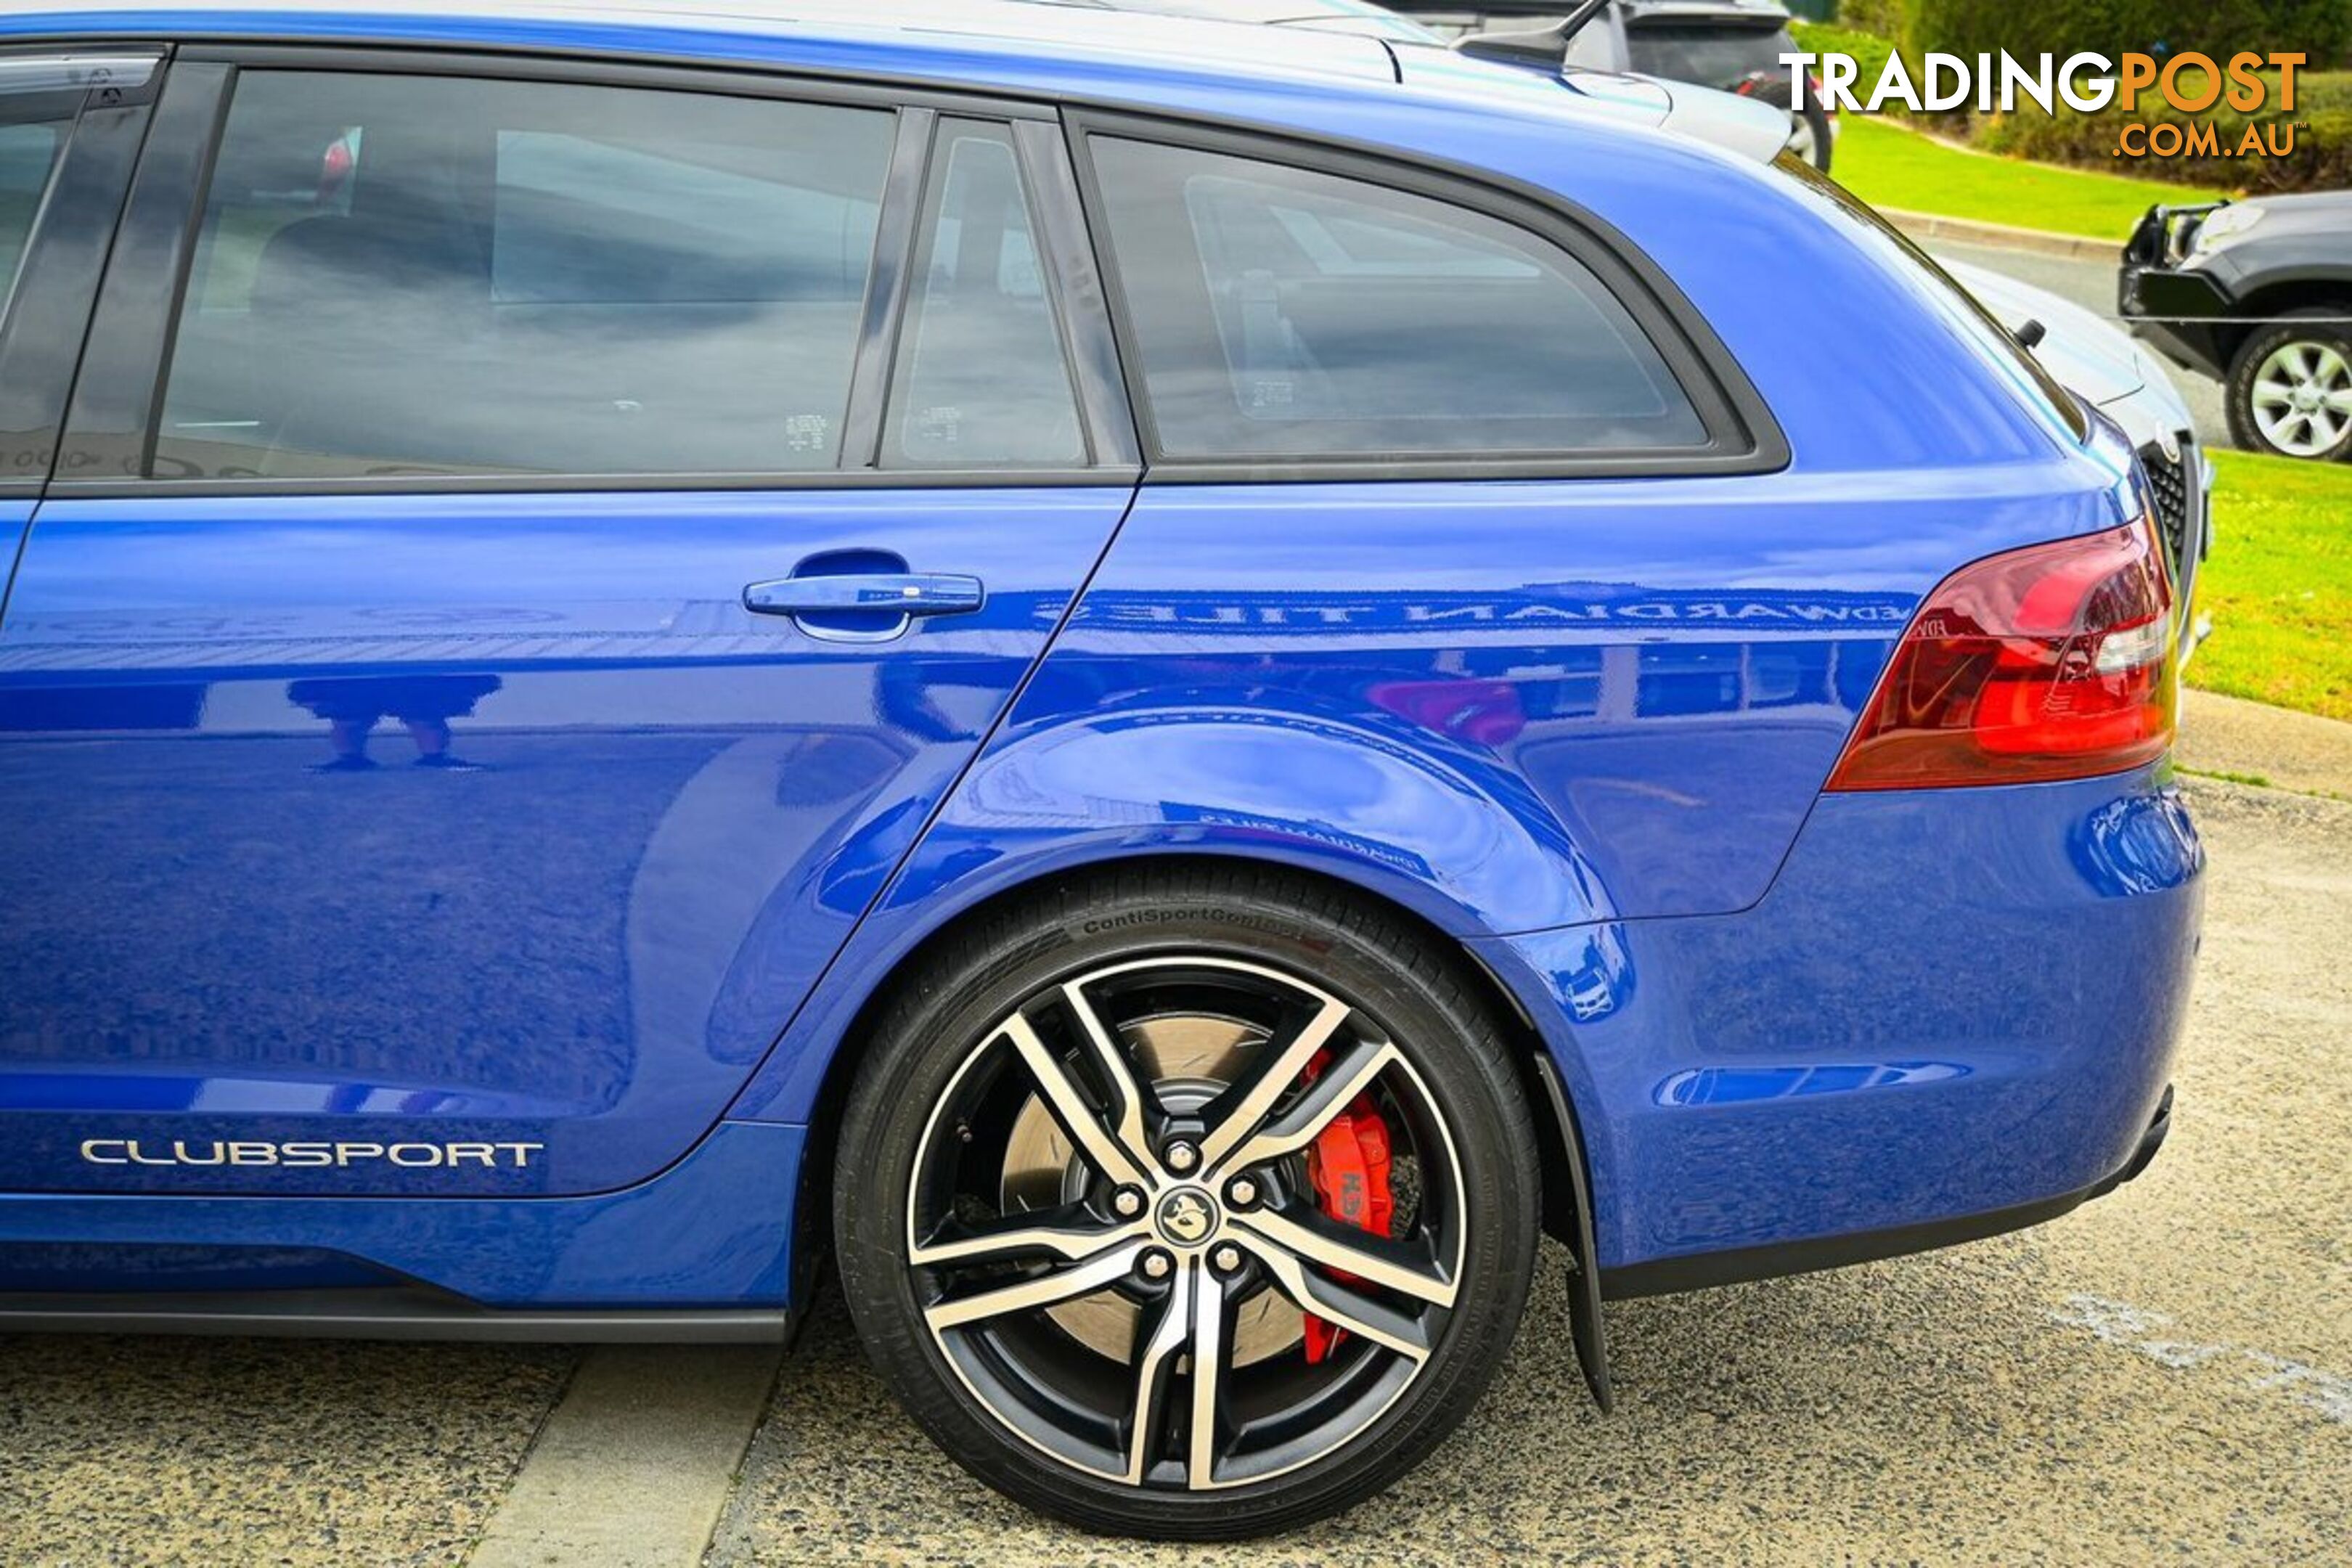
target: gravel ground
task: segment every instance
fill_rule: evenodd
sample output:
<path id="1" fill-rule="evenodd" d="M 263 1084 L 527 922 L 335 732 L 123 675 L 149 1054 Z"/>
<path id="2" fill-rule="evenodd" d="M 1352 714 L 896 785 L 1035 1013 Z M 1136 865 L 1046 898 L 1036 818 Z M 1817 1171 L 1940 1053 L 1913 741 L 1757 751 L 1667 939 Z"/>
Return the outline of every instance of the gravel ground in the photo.
<path id="1" fill-rule="evenodd" d="M 1382 1564 L 1465 1561 L 2109 1563 L 2352 1562 L 2352 988 L 2337 953 L 2352 922 L 2352 804 L 2198 782 L 2193 799 L 2213 858 L 2206 943 L 2171 1142 L 2142 1180 L 2048 1226 L 1940 1254 L 1608 1309 L 1621 1407 L 1605 1420 L 1591 1409 L 1573 1368 L 1555 1253 L 1507 1369 L 1473 1420 L 1420 1473 L 1337 1522 L 1255 1549 L 1218 1549 L 1218 1563 Z M 1033 1518 L 968 1481 L 901 1416 L 865 1365 L 838 1309 L 826 1310 L 790 1362 L 709 1559 L 714 1568 L 831 1561 L 1125 1564 L 1206 1560 L 1203 1554 L 1087 1539 Z"/>
<path id="2" fill-rule="evenodd" d="M 1555 1253 L 1511 1359 L 1482 1409 L 1421 1473 L 1332 1525 L 1257 1547 L 1194 1553 L 1083 1538 L 1032 1518 L 969 1481 L 894 1410 L 829 1302 L 786 1367 L 710 1549 L 709 1568 L 820 1562 L 1410 1563 L 1465 1561 L 2115 1563 L 2352 1563 L 2352 983 L 2338 956 L 2352 921 L 2352 803 L 2197 781 L 2190 790 L 2214 861 L 2202 967 L 2170 1145 L 2141 1181 L 2049 1226 L 1932 1256 L 1609 1309 L 1621 1408 L 1605 1420 L 1591 1410 L 1572 1366 Z M 0 1564 L 405 1564 L 462 1562 L 562 1392 L 577 1353 L 561 1349 L 120 1339 L 0 1339 Z"/>
<path id="3" fill-rule="evenodd" d="M 242 1565 L 453 1564 L 463 1561 L 561 1393 L 579 1352 L 568 1348 L 147 1338 L 0 1337 L 0 1563 L 11 1568 L 92 1568 L 101 1564 Z"/>

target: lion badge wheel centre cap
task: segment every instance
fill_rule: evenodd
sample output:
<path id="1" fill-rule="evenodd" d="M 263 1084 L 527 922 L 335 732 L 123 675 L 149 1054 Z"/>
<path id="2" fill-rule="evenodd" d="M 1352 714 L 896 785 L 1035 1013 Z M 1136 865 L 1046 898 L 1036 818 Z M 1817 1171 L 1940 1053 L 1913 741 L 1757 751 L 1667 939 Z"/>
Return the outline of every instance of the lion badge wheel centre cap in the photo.
<path id="1" fill-rule="evenodd" d="M 1204 1245 L 1222 1227 L 1222 1215 L 1214 1199 L 1202 1187 L 1184 1186 L 1167 1192 L 1159 1201 L 1153 1212 L 1153 1225 L 1160 1237 L 1172 1247 L 1191 1250 Z"/>

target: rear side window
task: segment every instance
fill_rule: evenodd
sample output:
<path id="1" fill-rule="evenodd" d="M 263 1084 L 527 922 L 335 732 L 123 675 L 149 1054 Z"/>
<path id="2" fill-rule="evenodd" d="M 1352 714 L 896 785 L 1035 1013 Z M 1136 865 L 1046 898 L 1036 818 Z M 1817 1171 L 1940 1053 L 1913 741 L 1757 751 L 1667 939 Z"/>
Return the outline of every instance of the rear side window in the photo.
<path id="1" fill-rule="evenodd" d="M 1107 224 L 1160 447 L 1170 458 L 1349 458 L 1697 450 L 1709 445 L 1706 425 L 1642 326 L 1586 266 L 1554 244 L 1492 216 L 1384 185 L 1220 153 L 1098 136 L 1090 142 Z"/>
<path id="2" fill-rule="evenodd" d="M 1087 457 L 1072 383 L 1045 278 L 1029 201 L 1010 130 L 1001 123 L 949 119 L 940 125 L 930 167 L 912 293 L 899 338 L 886 428 L 886 466 L 960 468 L 1079 466 Z"/>
<path id="3" fill-rule="evenodd" d="M 0 123 L 0 315 L 4 313 L 68 126 L 67 121 Z"/>
<path id="4" fill-rule="evenodd" d="M 1630 27 L 1626 37 L 1631 69 L 1668 79 L 1727 88 L 1752 77 L 1780 78 L 1780 56 L 1798 47 L 1785 29 L 1713 26 L 1703 24 L 1665 24 Z"/>
<path id="5" fill-rule="evenodd" d="M 154 469 L 158 478 L 325 478 L 483 473 L 621 474 L 772 472 L 836 465 L 895 121 L 888 111 L 629 89 L 446 78 L 250 71 L 241 76 L 215 170 L 167 379 Z"/>

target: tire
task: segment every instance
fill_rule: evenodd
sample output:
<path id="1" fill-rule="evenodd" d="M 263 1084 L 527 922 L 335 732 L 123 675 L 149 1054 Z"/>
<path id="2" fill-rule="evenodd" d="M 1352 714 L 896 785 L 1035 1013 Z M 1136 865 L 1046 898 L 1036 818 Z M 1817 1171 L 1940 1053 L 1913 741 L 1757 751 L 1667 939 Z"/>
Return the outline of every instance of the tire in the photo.
<path id="1" fill-rule="evenodd" d="M 972 1475 L 1016 1501 L 1092 1531 L 1176 1540 L 1227 1540 L 1289 1529 L 1344 1510 L 1406 1473 L 1465 1417 L 1507 1351 L 1525 1300 L 1537 1245 L 1538 1176 L 1532 1128 L 1511 1056 L 1462 963 L 1385 912 L 1277 869 L 1171 864 L 1071 879 L 951 934 L 883 1007 L 840 1126 L 834 1214 L 843 1293 L 871 1361 L 914 1418 Z M 1333 1173 L 1369 1146 L 1310 1131 L 1339 1111 L 1359 1137 L 1372 1121 L 1389 1138 L 1388 1184 L 1394 1239 L 1381 1244 L 1330 1215 Z M 1307 1299 L 1340 1331 L 1317 1355 Z M 1214 1365 L 1203 1421 L 1195 1364 Z M 1070 1132 L 1072 1104 L 1092 1113 L 1085 1134 Z M 1335 1278 L 1333 1255 L 1360 1265 Z"/>
<path id="2" fill-rule="evenodd" d="M 2338 307 L 2305 308 L 2284 312 L 2288 319 L 2256 330 L 2234 354 L 2225 385 L 2225 408 L 2233 442 L 2244 449 L 2316 460 L 2352 461 L 2352 303 Z"/>
<path id="3" fill-rule="evenodd" d="M 1791 134 L 1789 148 L 1797 152 L 1822 174 L 1830 173 L 1834 142 L 1831 121 L 1827 112 L 1817 103 L 1809 103 L 1802 110 L 1791 110 Z"/>

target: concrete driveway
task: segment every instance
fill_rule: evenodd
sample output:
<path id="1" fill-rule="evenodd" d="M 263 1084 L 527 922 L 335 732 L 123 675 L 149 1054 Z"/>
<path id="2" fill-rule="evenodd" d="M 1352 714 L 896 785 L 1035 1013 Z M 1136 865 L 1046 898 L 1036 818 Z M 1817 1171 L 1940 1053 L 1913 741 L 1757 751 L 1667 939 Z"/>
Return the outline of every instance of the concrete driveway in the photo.
<path id="1" fill-rule="evenodd" d="M 710 1352 L 560 1350 L 68 1339 L 0 1340 L 0 1564 L 264 1563 L 1090 1563 L 1856 1562 L 2271 1564 L 2352 1559 L 2352 803 L 2196 781 L 2189 787 L 2213 859 L 2205 945 L 2171 1143 L 2141 1181 L 2049 1226 L 1932 1256 L 1610 1309 L 1621 1409 L 1606 1420 L 1591 1410 L 1572 1366 L 1554 1254 L 1503 1377 L 1464 1431 L 1407 1483 L 1329 1526 L 1251 1549 L 1193 1552 L 1088 1539 L 1036 1520 L 971 1483 L 894 1410 L 829 1303 L 766 1395 L 767 1367 Z M 1994 979 L 2000 954 L 1960 955 Z"/>

